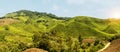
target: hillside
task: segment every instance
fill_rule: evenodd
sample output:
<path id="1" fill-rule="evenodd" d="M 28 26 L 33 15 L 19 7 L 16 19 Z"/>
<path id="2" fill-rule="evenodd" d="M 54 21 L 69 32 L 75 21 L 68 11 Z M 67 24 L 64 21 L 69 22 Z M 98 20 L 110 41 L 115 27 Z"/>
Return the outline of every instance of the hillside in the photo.
<path id="1" fill-rule="evenodd" d="M 46 50 L 49 52 L 93 52 L 97 51 L 102 48 L 103 48 L 106 43 L 110 41 L 110 42 L 115 39 L 119 38 L 120 37 L 116 37 L 120 35 L 120 22 L 117 22 L 120 20 L 110 19 L 100 19 L 92 17 L 86 16 L 77 16 L 69 18 L 67 17 L 59 17 L 53 14 L 43 12 L 39 12 L 26 10 L 19 10 L 21 11 L 12 12 L 14 13 L 9 13 L 4 16 L 0 19 L 0 52 L 21 52 L 27 49 L 32 48 L 37 48 Z"/>

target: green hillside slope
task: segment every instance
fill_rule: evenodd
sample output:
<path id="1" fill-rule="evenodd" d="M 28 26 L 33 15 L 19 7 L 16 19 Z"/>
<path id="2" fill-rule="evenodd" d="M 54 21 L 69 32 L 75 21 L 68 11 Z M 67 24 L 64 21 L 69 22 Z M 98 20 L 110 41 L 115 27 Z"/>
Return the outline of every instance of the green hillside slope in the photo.
<path id="1" fill-rule="evenodd" d="M 120 20 L 108 19 L 100 19 L 92 17 L 84 16 L 78 16 L 69 18 L 67 17 L 59 17 L 55 15 L 42 12 L 31 11 L 27 10 L 19 10 L 21 11 L 12 12 L 14 13 L 9 13 L 4 16 L 0 19 L 0 45 L 3 45 L 1 46 L 0 47 L 0 52 L 21 52 L 25 50 L 25 49 L 37 47 L 36 48 L 44 49 L 50 52 L 94 52 L 100 49 L 104 46 L 105 42 L 111 41 L 114 39 L 116 39 L 116 34 L 119 35 L 120 31 L 120 22 L 117 22 Z M 90 41 L 94 41 L 92 43 L 88 42 Z M 84 43 L 87 42 L 89 43 Z M 96 49 L 93 49 L 94 48 Z"/>

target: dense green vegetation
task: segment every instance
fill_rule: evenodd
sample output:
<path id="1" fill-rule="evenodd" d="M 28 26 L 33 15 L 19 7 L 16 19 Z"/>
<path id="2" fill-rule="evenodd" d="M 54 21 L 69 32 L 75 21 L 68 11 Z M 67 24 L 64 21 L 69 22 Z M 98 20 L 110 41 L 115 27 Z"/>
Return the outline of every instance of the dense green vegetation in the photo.
<path id="1" fill-rule="evenodd" d="M 59 17 L 55 15 L 46 13 L 35 12 L 26 10 L 19 10 L 21 11 L 12 12 L 14 13 L 9 13 L 0 19 L 0 52 L 21 52 L 25 50 L 26 49 L 32 48 L 34 47 L 46 50 L 50 52 L 95 52 L 104 47 L 105 43 L 106 43 L 115 39 L 119 38 L 120 28 L 120 22 L 119 20 L 111 19 L 101 19 L 85 16 L 78 16 L 69 18 L 67 17 Z"/>

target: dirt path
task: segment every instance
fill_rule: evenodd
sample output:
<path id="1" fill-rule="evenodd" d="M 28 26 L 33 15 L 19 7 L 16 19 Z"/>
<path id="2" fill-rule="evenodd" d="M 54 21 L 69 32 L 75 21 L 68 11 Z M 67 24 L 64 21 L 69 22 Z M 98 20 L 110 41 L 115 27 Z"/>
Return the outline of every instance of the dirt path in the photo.
<path id="1" fill-rule="evenodd" d="M 111 42 L 107 43 L 105 47 L 97 51 L 97 52 L 101 52 L 107 48 L 111 43 L 109 43 Z"/>

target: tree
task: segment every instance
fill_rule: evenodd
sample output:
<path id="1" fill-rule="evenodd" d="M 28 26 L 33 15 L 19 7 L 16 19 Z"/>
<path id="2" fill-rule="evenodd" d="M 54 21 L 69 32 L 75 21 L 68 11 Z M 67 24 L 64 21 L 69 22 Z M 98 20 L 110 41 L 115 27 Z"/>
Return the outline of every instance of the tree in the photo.
<path id="1" fill-rule="evenodd" d="M 49 37 L 50 36 L 46 36 L 49 34 L 43 33 L 36 33 L 36 35 L 35 33 L 33 37 L 34 47 L 35 47 L 47 50 L 49 51 L 50 50 Z"/>
<path id="2" fill-rule="evenodd" d="M 82 39 L 83 40 L 80 34 L 78 37 L 79 42 L 82 43 Z"/>
<path id="3" fill-rule="evenodd" d="M 99 44 L 100 41 L 99 40 L 95 40 L 94 44 L 95 46 Z"/>
<path id="4" fill-rule="evenodd" d="M 7 26 L 6 25 L 5 30 L 9 30 L 9 27 Z"/>

